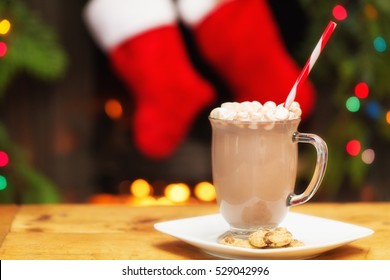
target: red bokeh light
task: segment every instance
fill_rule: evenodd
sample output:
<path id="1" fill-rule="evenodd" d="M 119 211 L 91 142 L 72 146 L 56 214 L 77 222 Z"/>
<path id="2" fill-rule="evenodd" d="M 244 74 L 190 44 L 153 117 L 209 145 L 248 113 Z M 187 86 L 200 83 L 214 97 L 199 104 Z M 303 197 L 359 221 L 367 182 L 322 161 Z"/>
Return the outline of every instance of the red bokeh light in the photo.
<path id="1" fill-rule="evenodd" d="M 369 88 L 367 84 L 363 82 L 361 82 L 356 85 L 354 90 L 355 94 L 358 98 L 362 98 L 363 99 L 368 97 L 369 93 Z"/>
<path id="2" fill-rule="evenodd" d="M 7 51 L 7 46 L 4 42 L 0 42 L 0 57 L 6 56 L 5 55 Z"/>
<path id="3" fill-rule="evenodd" d="M 337 5 L 333 8 L 332 13 L 334 18 L 341 21 L 346 19 L 347 17 L 347 12 L 345 8 L 341 5 Z"/>
<path id="4" fill-rule="evenodd" d="M 0 167 L 3 167 L 7 165 L 9 161 L 9 159 L 8 154 L 2 151 L 0 151 Z"/>
<path id="5" fill-rule="evenodd" d="M 348 154 L 352 156 L 356 156 L 360 153 L 361 149 L 361 145 L 360 141 L 356 140 L 350 140 L 346 145 L 346 150 Z"/>

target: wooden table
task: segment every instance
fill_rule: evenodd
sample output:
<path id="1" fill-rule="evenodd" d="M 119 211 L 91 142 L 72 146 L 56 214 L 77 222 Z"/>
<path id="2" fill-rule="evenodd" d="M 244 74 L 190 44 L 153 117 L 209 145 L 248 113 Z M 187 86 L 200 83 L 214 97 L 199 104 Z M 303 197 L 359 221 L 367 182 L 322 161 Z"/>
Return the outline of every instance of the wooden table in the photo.
<path id="1" fill-rule="evenodd" d="M 128 260 L 166 259 L 170 260 L 183 259 L 215 259 L 192 246 L 156 231 L 153 227 L 154 223 L 172 219 L 217 213 L 219 208 L 214 204 L 202 205 L 137 207 L 126 205 L 85 205 L 0 205 L 0 259 L 61 259 L 86 259 L 91 260 L 98 259 L 111 260 L 115 259 Z M 376 232 L 372 235 L 320 255 L 316 259 L 351 259 L 355 260 L 374 259 L 390 259 L 390 203 L 310 203 L 293 208 L 293 211 L 334 219 L 367 227 Z"/>

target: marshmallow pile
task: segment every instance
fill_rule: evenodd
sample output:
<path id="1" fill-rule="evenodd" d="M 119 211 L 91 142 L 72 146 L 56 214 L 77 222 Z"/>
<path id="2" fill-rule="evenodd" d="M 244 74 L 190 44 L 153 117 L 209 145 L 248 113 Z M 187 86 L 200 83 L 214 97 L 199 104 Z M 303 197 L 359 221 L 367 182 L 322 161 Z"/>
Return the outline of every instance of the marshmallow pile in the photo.
<path id="1" fill-rule="evenodd" d="M 244 121 L 255 122 L 282 121 L 292 119 L 296 119 L 300 117 L 302 113 L 302 111 L 298 102 L 294 101 L 291 105 L 289 109 L 286 109 L 283 104 L 276 105 L 276 103 L 272 101 L 269 101 L 263 104 L 257 101 L 250 102 L 248 101 L 239 103 L 237 102 L 227 102 L 216 108 L 211 111 L 210 116 L 212 118 L 224 120 Z"/>

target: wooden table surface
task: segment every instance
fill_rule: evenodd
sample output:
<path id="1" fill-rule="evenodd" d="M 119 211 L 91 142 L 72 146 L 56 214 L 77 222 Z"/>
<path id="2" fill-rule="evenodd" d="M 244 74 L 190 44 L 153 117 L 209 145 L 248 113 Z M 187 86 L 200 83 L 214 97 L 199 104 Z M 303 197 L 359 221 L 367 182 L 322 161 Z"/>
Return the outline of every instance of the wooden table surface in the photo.
<path id="1" fill-rule="evenodd" d="M 153 259 L 158 260 L 165 259 L 169 260 L 184 259 L 216 259 L 190 245 L 155 230 L 152 226 L 157 222 L 188 217 L 217 213 L 218 209 L 215 204 L 178 206 L 161 206 L 137 207 L 126 205 L 101 205 L 85 204 L 61 205 L 0 205 L 0 259 L 40 259 L 51 260 L 58 259 L 63 260 L 67 259 L 142 260 Z M 293 208 L 292 211 L 338 220 L 374 229 L 374 234 L 320 255 L 315 259 L 350 259 L 354 260 L 375 259 L 390 260 L 390 203 L 309 203 Z"/>

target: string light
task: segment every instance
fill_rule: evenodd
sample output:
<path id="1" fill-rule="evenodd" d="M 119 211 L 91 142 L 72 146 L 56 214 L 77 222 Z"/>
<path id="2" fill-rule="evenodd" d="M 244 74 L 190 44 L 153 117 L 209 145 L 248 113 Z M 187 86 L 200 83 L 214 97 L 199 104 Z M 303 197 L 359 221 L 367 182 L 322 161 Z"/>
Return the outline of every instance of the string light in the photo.
<path id="1" fill-rule="evenodd" d="M 6 152 L 2 151 L 0 151 L 0 167 L 4 167 L 8 164 L 9 160 L 8 154 Z"/>
<path id="2" fill-rule="evenodd" d="M 378 12 L 376 8 L 371 4 L 366 4 L 364 8 L 364 12 L 367 18 L 371 20 L 375 20 L 377 18 L 378 14 Z"/>
<path id="3" fill-rule="evenodd" d="M 346 102 L 346 108 L 351 112 L 355 112 L 359 111 L 360 107 L 360 103 L 359 99 L 355 96 L 351 96 L 353 97 L 349 97 Z"/>
<path id="4" fill-rule="evenodd" d="M 2 190 L 6 189 L 7 185 L 7 181 L 5 177 L 1 175 L 0 176 L 0 190 Z"/>
<path id="5" fill-rule="evenodd" d="M 170 200 L 177 203 L 184 202 L 188 200 L 190 196 L 190 191 L 189 186 L 183 183 L 179 183 L 175 184 L 168 184 L 164 191 L 165 196 Z"/>
<path id="6" fill-rule="evenodd" d="M 367 164 L 372 164 L 375 158 L 375 153 L 373 149 L 367 149 L 362 152 L 362 161 Z"/>
<path id="7" fill-rule="evenodd" d="M 166 197 L 164 195 L 163 197 L 159 197 L 156 201 L 158 205 L 174 205 L 174 203 Z"/>
<path id="8" fill-rule="evenodd" d="M 154 197 L 150 196 L 146 196 L 146 197 L 139 198 L 135 198 L 135 201 L 130 200 L 128 203 L 131 204 L 135 203 L 135 205 L 140 206 L 148 206 L 155 205 L 157 201 L 158 200 Z"/>
<path id="9" fill-rule="evenodd" d="M 0 21 L 0 34 L 2 35 L 6 35 L 9 31 L 11 27 L 11 23 L 6 19 L 4 19 Z"/>
<path id="10" fill-rule="evenodd" d="M 356 156 L 360 153 L 361 149 L 361 145 L 360 141 L 356 140 L 350 140 L 346 145 L 346 150 L 348 154 L 352 156 Z"/>
<path id="11" fill-rule="evenodd" d="M 107 115 L 112 119 L 119 119 L 122 117 L 123 111 L 121 103 L 118 100 L 114 99 L 110 99 L 105 102 L 104 109 Z"/>
<path id="12" fill-rule="evenodd" d="M 146 180 L 142 179 L 136 179 L 130 186 L 130 190 L 131 194 L 135 197 L 145 197 L 149 196 L 152 192 L 152 188 L 151 186 Z"/>
<path id="13" fill-rule="evenodd" d="M 368 116 L 374 119 L 378 119 L 380 116 L 381 110 L 380 105 L 377 101 L 373 100 L 373 101 L 368 102 L 366 106 L 366 111 Z"/>
<path id="14" fill-rule="evenodd" d="M 2 42 L 0 42 L 0 57 L 6 56 L 5 55 L 7 52 L 7 47 L 6 43 Z"/>
<path id="15" fill-rule="evenodd" d="M 379 36 L 375 38 L 373 42 L 374 47 L 377 52 L 383 52 L 387 49 L 387 45 L 386 42 L 383 37 Z"/>
<path id="16" fill-rule="evenodd" d="M 354 92 L 357 97 L 363 99 L 367 98 L 369 94 L 369 89 L 368 85 L 364 82 L 359 82 L 355 87 Z"/>
<path id="17" fill-rule="evenodd" d="M 194 192 L 195 196 L 199 199 L 203 201 L 208 201 L 206 202 L 214 201 L 216 197 L 215 189 L 213 185 L 211 183 L 207 182 L 201 182 L 196 185 L 195 184 Z"/>
<path id="18" fill-rule="evenodd" d="M 347 12 L 345 8 L 341 5 L 337 5 L 333 8 L 332 13 L 334 18 L 340 21 L 345 20 L 347 17 Z"/>
<path id="19" fill-rule="evenodd" d="M 96 194 L 88 199 L 89 204 L 90 203 L 97 204 L 117 204 L 119 201 L 117 196 L 110 194 L 100 193 L 102 194 Z"/>

